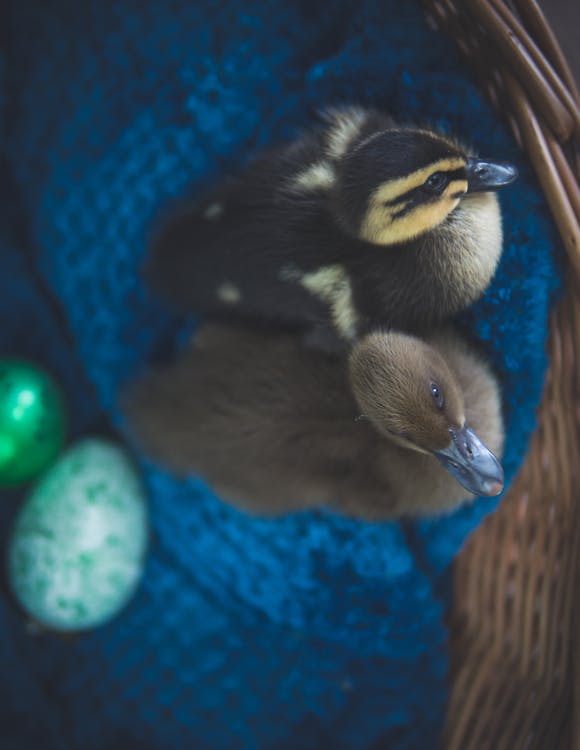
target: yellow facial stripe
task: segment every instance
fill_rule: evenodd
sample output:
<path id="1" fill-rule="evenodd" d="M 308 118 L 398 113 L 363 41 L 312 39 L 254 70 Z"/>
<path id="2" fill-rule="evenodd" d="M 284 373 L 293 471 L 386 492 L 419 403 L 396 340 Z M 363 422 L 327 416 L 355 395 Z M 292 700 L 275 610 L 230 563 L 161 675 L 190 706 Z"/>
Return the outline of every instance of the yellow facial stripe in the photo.
<path id="1" fill-rule="evenodd" d="M 449 183 L 449 184 L 439 197 L 436 198 L 436 202 L 443 201 L 452 197 L 459 193 L 462 195 L 467 192 L 467 180 L 460 180 L 456 179 Z M 389 218 L 392 222 L 399 220 L 398 213 L 405 209 L 409 201 L 403 197 L 400 202 L 385 206 L 381 204 L 380 208 L 384 209 L 385 219 Z"/>
<path id="2" fill-rule="evenodd" d="M 377 188 L 371 197 L 371 203 L 382 203 L 393 200 L 402 195 L 424 184 L 428 177 L 435 172 L 442 171 L 453 171 L 465 166 L 465 160 L 455 156 L 454 158 L 442 159 L 403 177 L 392 180 L 384 183 Z"/>
<path id="3" fill-rule="evenodd" d="M 402 216 L 395 215 L 406 207 L 406 203 L 404 199 L 398 203 L 386 207 L 381 203 L 372 205 L 361 229 L 362 238 L 374 244 L 385 245 L 401 243 L 415 238 L 431 230 L 440 224 L 457 205 L 460 198 L 467 190 L 467 182 L 463 180 L 453 180 L 441 195 L 434 201 L 418 205 Z M 459 192 L 460 197 L 452 197 Z"/>
<path id="4" fill-rule="evenodd" d="M 448 200 L 433 203 L 420 205 L 401 218 L 394 221 L 375 235 L 375 239 L 369 241 L 379 244 L 395 244 L 410 240 L 432 229 L 442 222 L 458 203 L 460 199 Z"/>
<path id="5" fill-rule="evenodd" d="M 468 188 L 468 184 L 467 180 L 463 179 L 455 179 L 450 182 L 448 186 L 445 190 L 442 195 L 445 197 L 452 197 L 454 194 L 459 192 L 463 194 L 467 192 Z"/>

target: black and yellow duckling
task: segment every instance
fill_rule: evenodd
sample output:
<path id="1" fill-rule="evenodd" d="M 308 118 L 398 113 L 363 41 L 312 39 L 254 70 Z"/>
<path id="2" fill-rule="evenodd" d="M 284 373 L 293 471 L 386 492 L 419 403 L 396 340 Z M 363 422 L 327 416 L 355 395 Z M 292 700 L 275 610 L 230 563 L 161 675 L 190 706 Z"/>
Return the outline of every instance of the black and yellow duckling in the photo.
<path id="1" fill-rule="evenodd" d="M 227 501 L 254 514 L 273 515 L 324 505 L 353 516 L 371 519 L 439 513 L 475 495 L 497 495 L 503 487 L 503 469 L 494 454 L 502 455 L 503 431 L 498 385 L 488 368 L 456 334 L 447 330 L 427 342 L 401 333 L 371 333 L 356 343 L 349 357 L 331 357 L 303 345 L 297 334 L 264 332 L 243 327 L 207 324 L 200 331 L 193 346 L 172 364 L 148 374 L 125 394 L 125 410 L 137 442 L 156 461 L 181 475 L 200 474 Z"/>
<path id="2" fill-rule="evenodd" d="M 326 112 L 324 123 L 295 142 L 261 157 L 199 204 L 183 208 L 165 223 L 151 245 L 147 268 L 151 285 L 182 311 L 219 314 L 254 320 L 303 326 L 310 331 L 330 331 L 346 342 L 381 325 L 417 333 L 468 306 L 483 293 L 494 273 L 502 248 L 501 216 L 495 190 L 512 182 L 518 174 L 512 165 L 476 159 L 455 141 L 428 130 L 398 126 L 388 117 L 366 109 L 352 108 Z"/>

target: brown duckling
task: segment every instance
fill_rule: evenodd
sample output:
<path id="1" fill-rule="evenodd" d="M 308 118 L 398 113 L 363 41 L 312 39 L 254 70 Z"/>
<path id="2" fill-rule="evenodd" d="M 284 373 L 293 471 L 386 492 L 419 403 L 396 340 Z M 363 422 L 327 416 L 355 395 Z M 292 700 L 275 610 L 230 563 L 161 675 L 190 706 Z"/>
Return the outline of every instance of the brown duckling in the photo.
<path id="1" fill-rule="evenodd" d="M 502 454 L 503 430 L 498 384 L 487 366 L 454 332 L 446 331 L 426 341 L 399 333 L 371 333 L 359 341 L 349 357 L 330 357 L 302 345 L 298 336 L 210 324 L 201 329 L 190 349 L 171 365 L 150 372 L 126 392 L 124 406 L 137 442 L 155 460 L 181 475 L 199 474 L 227 501 L 254 514 L 273 515 L 326 505 L 351 516 L 373 519 L 439 513 L 477 495 L 497 495 L 503 487 L 503 470 L 492 452 Z"/>
<path id="2" fill-rule="evenodd" d="M 478 159 L 456 141 L 431 130 L 398 125 L 391 118 L 371 110 L 354 107 L 328 111 L 319 124 L 292 143 L 266 153 L 204 199 L 187 206 L 168 219 L 154 239 L 146 267 L 151 286 L 181 310 L 299 328 L 337 350 L 368 331 L 387 326 L 410 332 L 421 332 L 468 306 L 484 292 L 494 274 L 502 249 L 501 215 L 494 191 L 516 179 L 516 169 L 508 164 Z"/>

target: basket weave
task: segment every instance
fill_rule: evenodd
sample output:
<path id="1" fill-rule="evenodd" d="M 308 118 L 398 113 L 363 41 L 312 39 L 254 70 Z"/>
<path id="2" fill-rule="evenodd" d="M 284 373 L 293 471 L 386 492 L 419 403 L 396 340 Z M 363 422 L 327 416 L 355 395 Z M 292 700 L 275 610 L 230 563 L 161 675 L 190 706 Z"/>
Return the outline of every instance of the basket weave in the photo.
<path id="1" fill-rule="evenodd" d="M 580 747 L 580 602 L 577 597 L 580 556 L 580 219 L 580 115 L 578 91 L 561 49 L 535 0 L 423 0 L 429 21 L 450 33 L 472 65 L 491 101 L 508 119 L 514 135 L 531 159 L 566 248 L 569 268 L 565 298 L 552 316 L 548 346 L 550 365 L 534 437 L 524 466 L 498 511 L 485 521 L 458 558 L 454 574 L 454 610 L 451 615 L 452 686 L 444 742 L 445 750 L 566 750 Z"/>

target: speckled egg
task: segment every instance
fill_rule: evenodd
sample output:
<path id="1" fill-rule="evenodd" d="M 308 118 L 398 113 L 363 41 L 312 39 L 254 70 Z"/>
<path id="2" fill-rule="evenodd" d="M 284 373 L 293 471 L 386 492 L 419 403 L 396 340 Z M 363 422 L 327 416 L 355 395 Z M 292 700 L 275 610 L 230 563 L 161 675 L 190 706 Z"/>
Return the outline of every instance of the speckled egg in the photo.
<path id="1" fill-rule="evenodd" d="M 41 480 L 25 502 L 16 521 L 9 546 L 9 578 L 16 598 L 33 619 L 50 628 L 62 631 L 77 631 L 105 623 L 120 611 L 134 592 L 142 574 L 147 540 L 147 517 L 144 493 L 136 473 L 124 451 L 112 443 L 91 437 L 78 443 L 69 449 Z"/>

